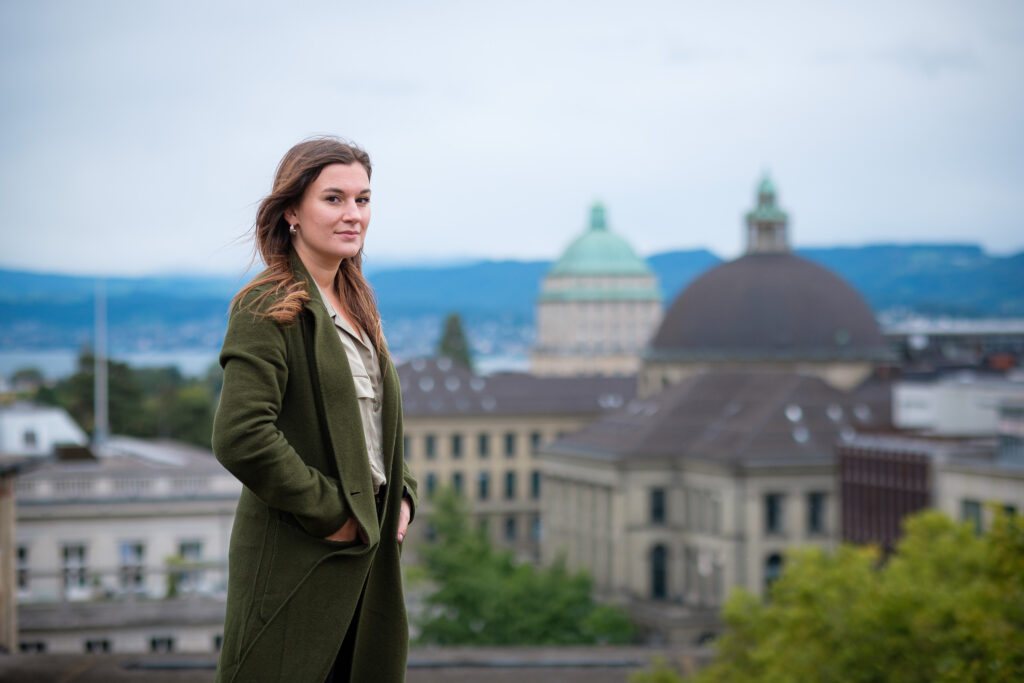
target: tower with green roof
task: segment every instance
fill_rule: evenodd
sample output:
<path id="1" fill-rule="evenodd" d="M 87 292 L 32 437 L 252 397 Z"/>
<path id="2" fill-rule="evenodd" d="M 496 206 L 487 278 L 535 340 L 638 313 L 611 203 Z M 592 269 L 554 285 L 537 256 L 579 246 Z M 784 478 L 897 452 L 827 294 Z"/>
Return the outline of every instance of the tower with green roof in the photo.
<path id="1" fill-rule="evenodd" d="M 653 270 L 634 251 L 628 242 L 609 228 L 605 206 L 596 202 L 591 208 L 589 225 L 585 231 L 571 242 L 546 276 L 538 302 L 537 317 L 538 339 L 531 355 L 531 371 L 542 375 L 629 374 L 638 371 L 640 354 L 662 317 L 662 299 Z"/>
<path id="2" fill-rule="evenodd" d="M 747 237 L 747 253 L 786 253 L 790 251 L 788 236 L 788 215 L 777 206 L 777 192 L 769 174 L 765 172 L 757 188 L 757 202 L 754 209 L 746 213 Z"/>

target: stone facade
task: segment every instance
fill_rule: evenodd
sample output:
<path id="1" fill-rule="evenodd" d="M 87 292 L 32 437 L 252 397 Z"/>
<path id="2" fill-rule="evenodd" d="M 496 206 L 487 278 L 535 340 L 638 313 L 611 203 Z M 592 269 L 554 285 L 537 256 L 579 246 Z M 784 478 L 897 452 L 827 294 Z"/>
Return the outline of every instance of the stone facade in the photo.
<path id="1" fill-rule="evenodd" d="M 403 389 L 405 456 L 419 484 L 421 506 L 418 515 L 424 520 L 431 509 L 431 494 L 444 486 L 462 491 L 478 524 L 486 527 L 495 544 L 512 549 L 521 560 L 536 561 L 540 555 L 542 487 L 538 453 L 544 446 L 576 430 L 604 412 L 620 407 L 633 396 L 634 379 L 611 377 L 540 377 L 519 373 L 500 373 L 486 377 L 478 376 L 444 358 L 418 359 L 398 367 Z M 405 553 L 414 559 L 417 547 L 430 532 L 426 523 L 411 525 Z"/>
<path id="2" fill-rule="evenodd" d="M 173 443 L 111 436 L 98 456 L 69 461 L 47 461 L 22 474 L 17 481 L 16 582 L 20 615 L 20 647 L 26 651 L 61 652 L 115 651 L 124 652 L 173 651 L 212 651 L 219 647 L 226 581 L 228 542 L 241 484 L 218 464 L 209 450 Z"/>

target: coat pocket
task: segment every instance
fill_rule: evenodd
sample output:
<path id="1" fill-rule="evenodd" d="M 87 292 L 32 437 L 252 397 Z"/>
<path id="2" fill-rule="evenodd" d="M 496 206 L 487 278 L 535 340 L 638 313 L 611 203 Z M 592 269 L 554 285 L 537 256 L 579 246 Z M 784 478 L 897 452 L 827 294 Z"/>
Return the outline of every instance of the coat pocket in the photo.
<path id="1" fill-rule="evenodd" d="M 284 603 L 300 588 L 303 582 L 319 563 L 330 556 L 337 555 L 365 556 L 370 549 L 359 537 L 351 541 L 339 542 L 313 537 L 303 530 L 285 512 L 273 516 L 274 527 L 273 544 L 267 557 L 267 570 L 260 603 L 259 614 L 263 622 L 267 623 Z"/>

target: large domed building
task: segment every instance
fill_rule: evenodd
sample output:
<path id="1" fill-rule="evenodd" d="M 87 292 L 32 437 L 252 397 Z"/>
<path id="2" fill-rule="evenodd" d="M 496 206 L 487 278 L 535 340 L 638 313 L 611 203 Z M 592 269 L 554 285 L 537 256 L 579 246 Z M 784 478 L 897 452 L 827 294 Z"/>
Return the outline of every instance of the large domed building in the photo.
<path id="1" fill-rule="evenodd" d="M 640 355 L 662 317 L 662 300 L 653 271 L 634 251 L 625 239 L 609 229 L 604 206 L 598 203 L 592 206 L 589 228 L 571 243 L 546 276 L 538 302 L 537 325 L 537 342 L 531 354 L 531 372 L 540 375 L 620 375 L 637 373 L 640 365 Z"/>
<path id="2" fill-rule="evenodd" d="M 849 390 L 870 376 L 876 364 L 890 355 L 871 309 L 857 292 L 833 272 L 790 252 L 787 214 L 778 207 L 775 187 L 766 175 L 757 189 L 757 206 L 746 215 L 748 246 L 744 256 L 711 269 L 688 286 L 674 301 L 646 351 L 639 391 L 648 396 L 697 372 L 714 368 L 760 368 L 791 371 L 819 376 L 835 388 Z"/>
<path id="3" fill-rule="evenodd" d="M 673 303 L 645 352 L 636 398 L 540 450 L 543 499 L 541 557 L 547 562 L 563 556 L 569 570 L 587 569 L 598 592 L 625 601 L 638 621 L 674 640 L 691 642 L 717 630 L 715 615 L 733 586 L 762 595 L 780 574 L 787 549 L 797 546 L 835 547 L 839 538 L 840 507 L 836 488 L 835 445 L 850 442 L 860 431 L 889 428 L 890 388 L 886 380 L 873 374 L 876 362 L 887 357 L 886 348 L 870 309 L 856 292 L 833 273 L 790 253 L 787 216 L 778 206 L 772 182 L 766 178 L 758 186 L 756 207 L 746 215 L 748 249 L 741 258 L 712 268 L 689 285 Z"/>

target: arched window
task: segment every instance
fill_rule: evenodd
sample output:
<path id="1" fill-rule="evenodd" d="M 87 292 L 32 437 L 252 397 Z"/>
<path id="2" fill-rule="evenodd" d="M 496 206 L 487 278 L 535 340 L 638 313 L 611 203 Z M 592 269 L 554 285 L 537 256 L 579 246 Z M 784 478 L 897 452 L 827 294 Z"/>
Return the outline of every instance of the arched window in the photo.
<path id="1" fill-rule="evenodd" d="M 651 595 L 652 599 L 665 599 L 667 595 L 668 555 L 665 546 L 659 544 L 654 547 L 651 552 Z"/>
<path id="2" fill-rule="evenodd" d="M 766 558 L 764 575 L 765 579 L 766 590 L 778 579 L 782 572 L 783 566 L 783 557 L 778 553 L 773 553 Z"/>

